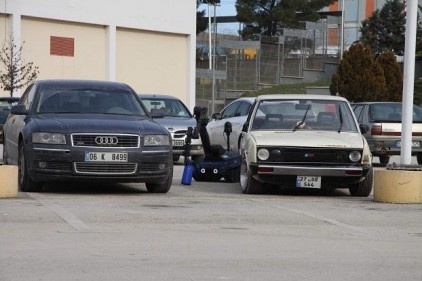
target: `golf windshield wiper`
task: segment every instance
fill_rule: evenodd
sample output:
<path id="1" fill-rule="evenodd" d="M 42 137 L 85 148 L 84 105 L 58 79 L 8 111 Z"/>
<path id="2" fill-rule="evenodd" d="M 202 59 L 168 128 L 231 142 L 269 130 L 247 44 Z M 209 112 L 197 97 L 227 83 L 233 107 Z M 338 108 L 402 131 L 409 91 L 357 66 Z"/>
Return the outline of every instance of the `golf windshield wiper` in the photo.
<path id="1" fill-rule="evenodd" d="M 293 130 L 293 132 L 296 130 L 305 122 L 307 114 L 311 106 L 310 104 L 309 104 L 305 113 L 301 121 L 297 123 Z"/>

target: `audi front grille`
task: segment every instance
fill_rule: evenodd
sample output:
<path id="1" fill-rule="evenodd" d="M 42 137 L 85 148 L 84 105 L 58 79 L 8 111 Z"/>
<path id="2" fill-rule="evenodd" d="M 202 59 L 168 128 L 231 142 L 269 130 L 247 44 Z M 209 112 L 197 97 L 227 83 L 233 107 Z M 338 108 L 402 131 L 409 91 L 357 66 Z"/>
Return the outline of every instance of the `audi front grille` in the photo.
<path id="1" fill-rule="evenodd" d="M 135 174 L 137 169 L 137 163 L 96 163 L 78 162 L 74 162 L 76 173 L 82 174 L 101 175 L 124 175 Z"/>
<path id="2" fill-rule="evenodd" d="M 72 146 L 77 147 L 105 147 L 126 148 L 136 148 L 140 147 L 140 135 L 120 134 L 72 134 L 71 136 L 72 142 Z"/>

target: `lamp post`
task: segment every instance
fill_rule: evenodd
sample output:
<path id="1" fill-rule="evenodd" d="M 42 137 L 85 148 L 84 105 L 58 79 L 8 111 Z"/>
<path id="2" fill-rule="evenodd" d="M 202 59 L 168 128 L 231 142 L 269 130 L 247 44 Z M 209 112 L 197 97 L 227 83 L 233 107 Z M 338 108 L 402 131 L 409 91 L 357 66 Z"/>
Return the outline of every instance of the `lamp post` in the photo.
<path id="1" fill-rule="evenodd" d="M 404 66 L 403 96 L 402 109 L 402 123 L 401 146 L 400 160 L 401 164 L 411 164 L 412 136 L 413 110 L 415 63 L 416 41 L 418 0 L 408 0 L 406 10 L 406 20 L 405 43 Z"/>
<path id="2" fill-rule="evenodd" d="M 209 39 L 208 37 L 209 43 L 208 57 L 209 59 L 209 70 L 211 71 L 212 75 L 212 87 L 211 112 L 214 113 L 215 107 L 215 72 L 216 62 L 215 64 L 216 48 L 216 13 L 216 9 L 217 3 L 221 3 L 219 2 L 221 1 L 217 0 L 212 1 L 208 0 L 206 2 L 208 6 L 208 21 Z M 211 25 L 211 20 L 210 5 L 214 5 L 213 17 L 214 15 L 213 25 Z M 205 2 L 204 0 L 203 3 Z M 212 36 L 213 33 L 213 38 Z"/>
<path id="3" fill-rule="evenodd" d="M 213 53 L 212 62 L 212 99 L 211 112 L 214 113 L 215 111 L 215 101 L 216 79 L 215 75 L 216 61 L 216 18 L 216 3 L 214 3 L 214 9 L 213 36 L 213 50 L 212 55 Z"/>
<path id="4" fill-rule="evenodd" d="M 209 43 L 208 57 L 209 59 L 209 68 L 211 71 L 212 67 L 212 42 L 211 21 L 210 8 L 210 4 L 208 1 L 208 31 L 209 39 L 208 37 Z"/>
<path id="5" fill-rule="evenodd" d="M 344 47 L 344 32 L 345 14 L 345 0 L 342 0 L 341 5 L 341 34 L 340 51 L 340 59 L 341 61 L 343 57 Z"/>

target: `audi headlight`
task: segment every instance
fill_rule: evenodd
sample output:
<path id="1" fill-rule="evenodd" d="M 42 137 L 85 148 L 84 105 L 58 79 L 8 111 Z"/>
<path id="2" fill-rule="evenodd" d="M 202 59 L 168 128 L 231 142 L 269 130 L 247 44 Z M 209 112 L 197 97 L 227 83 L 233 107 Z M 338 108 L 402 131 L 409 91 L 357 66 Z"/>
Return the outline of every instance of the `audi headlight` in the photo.
<path id="1" fill-rule="evenodd" d="M 259 149 L 257 155 L 258 159 L 264 161 L 268 159 L 270 154 L 268 150 L 264 148 L 260 148 L 262 149 Z"/>
<path id="2" fill-rule="evenodd" d="M 170 138 L 166 135 L 145 135 L 144 140 L 144 146 L 167 146 L 170 144 L 169 139 Z"/>
<path id="3" fill-rule="evenodd" d="M 50 144 L 66 144 L 66 139 L 64 134 L 58 133 L 38 132 L 36 132 L 32 134 L 32 141 L 33 143 Z"/>
<path id="4" fill-rule="evenodd" d="M 349 153 L 349 157 L 350 161 L 355 162 L 357 162 L 361 160 L 361 153 L 358 151 L 353 151 Z"/>

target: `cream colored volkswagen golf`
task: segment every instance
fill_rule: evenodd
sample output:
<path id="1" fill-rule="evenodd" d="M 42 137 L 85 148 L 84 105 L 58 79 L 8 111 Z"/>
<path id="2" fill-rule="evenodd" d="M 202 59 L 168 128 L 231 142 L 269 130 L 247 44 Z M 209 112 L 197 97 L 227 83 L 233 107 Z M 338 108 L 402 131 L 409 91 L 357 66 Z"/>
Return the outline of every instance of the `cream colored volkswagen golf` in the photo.
<path id="1" fill-rule="evenodd" d="M 240 146 L 240 153 L 242 158 L 240 181 L 241 188 L 244 193 L 263 193 L 269 185 L 281 188 L 314 189 L 331 190 L 338 188 L 348 188 L 352 196 L 366 197 L 370 195 L 373 185 L 373 178 L 372 157 L 367 143 L 362 134 L 368 130 L 367 126 L 358 124 L 347 100 L 341 97 L 318 95 L 268 95 L 258 96 L 243 128 Z"/>

